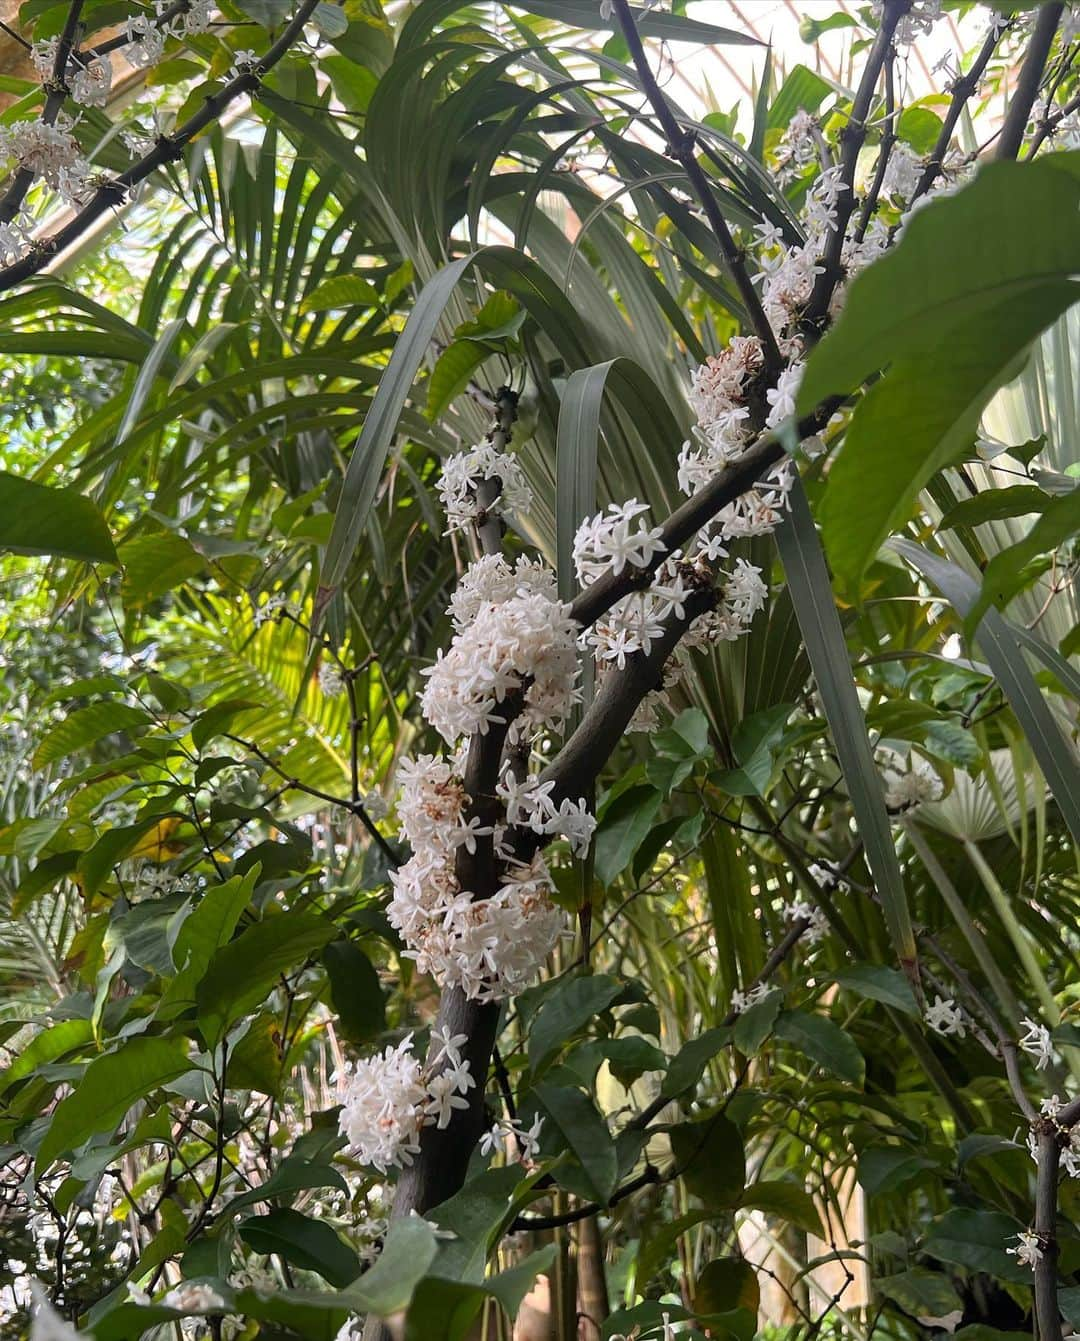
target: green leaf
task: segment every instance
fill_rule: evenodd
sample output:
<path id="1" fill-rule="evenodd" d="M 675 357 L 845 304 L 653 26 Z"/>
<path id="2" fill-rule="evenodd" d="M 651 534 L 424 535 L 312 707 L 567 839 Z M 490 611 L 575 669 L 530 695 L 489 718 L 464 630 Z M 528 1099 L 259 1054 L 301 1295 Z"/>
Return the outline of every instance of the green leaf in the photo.
<path id="1" fill-rule="evenodd" d="M 708 1030 L 696 1038 L 688 1041 L 672 1059 L 661 1087 L 661 1095 L 669 1099 L 677 1097 L 696 1086 L 702 1077 L 708 1062 L 731 1042 L 731 1030 L 727 1027 L 717 1027 Z"/>
<path id="2" fill-rule="evenodd" d="M 1035 485 L 1018 485 L 999 489 L 988 489 L 972 497 L 964 499 L 948 510 L 939 524 L 939 530 L 976 526 L 983 523 L 1043 512 L 1050 502 L 1050 496 Z"/>
<path id="3" fill-rule="evenodd" d="M 756 1271 L 747 1261 L 737 1258 L 718 1258 L 707 1262 L 697 1275 L 693 1297 L 693 1311 L 700 1317 L 742 1308 L 757 1312 L 760 1300 L 760 1294 Z"/>
<path id="4" fill-rule="evenodd" d="M 241 713 L 262 706 L 255 701 L 239 698 L 234 698 L 215 703 L 199 716 L 193 725 L 191 731 L 192 740 L 197 750 L 202 751 L 210 740 L 219 735 L 228 733 L 235 718 Z"/>
<path id="5" fill-rule="evenodd" d="M 855 1042 L 850 1035 L 827 1017 L 802 1011 L 785 1011 L 779 1016 L 774 1029 L 776 1037 L 785 1041 L 833 1074 L 858 1086 L 863 1084 L 865 1073 L 865 1061 Z"/>
<path id="6" fill-rule="evenodd" d="M 34 753 L 33 762 L 35 768 L 41 768 L 71 754 L 84 749 L 110 735 L 120 732 L 134 732 L 153 723 L 152 717 L 143 710 L 119 702 L 98 702 L 75 710 L 42 737 Z"/>
<path id="7" fill-rule="evenodd" d="M 940 1173 L 936 1162 L 905 1146 L 890 1145 L 886 1146 L 869 1146 L 860 1151 L 858 1162 L 858 1180 L 869 1196 L 885 1195 L 904 1187 L 934 1169 L 936 1178 Z"/>
<path id="8" fill-rule="evenodd" d="M 358 1282 L 348 1287 L 335 1297 L 341 1306 L 356 1314 L 371 1312 L 386 1317 L 403 1310 L 408 1304 L 416 1285 L 426 1275 L 436 1255 L 437 1247 L 433 1226 L 418 1216 L 409 1216 L 392 1222 L 380 1257 Z"/>
<path id="9" fill-rule="evenodd" d="M 878 1001 L 916 1017 L 920 1014 L 909 984 L 903 974 L 886 966 L 874 964 L 857 964 L 835 975 L 840 986 L 865 998 Z"/>
<path id="10" fill-rule="evenodd" d="M 747 1056 L 754 1056 L 772 1032 L 783 1003 L 783 993 L 779 991 L 770 991 L 761 999 L 740 1013 L 734 1024 L 733 1033 L 735 1046 Z"/>
<path id="11" fill-rule="evenodd" d="M 24 1045 L 9 1067 L 0 1074 L 0 1095 L 19 1080 L 31 1075 L 41 1066 L 58 1060 L 71 1052 L 92 1042 L 94 1036 L 90 1020 L 72 1019 L 58 1022 L 42 1030 L 28 1044 Z"/>
<path id="12" fill-rule="evenodd" d="M 963 1302 L 946 1275 L 921 1267 L 915 1267 L 899 1274 L 877 1277 L 874 1283 L 877 1289 L 911 1315 L 941 1317 L 963 1308 Z"/>
<path id="13" fill-rule="evenodd" d="M 216 952 L 196 990 L 200 1030 L 208 1045 L 216 1045 L 231 1024 L 263 1000 L 281 975 L 321 949 L 335 933 L 334 925 L 327 919 L 314 914 L 294 914 L 271 916 L 249 928 L 233 941 Z"/>
<path id="14" fill-rule="evenodd" d="M 979 595 L 965 617 L 965 626 L 969 634 L 977 627 L 982 615 L 992 605 L 1002 610 L 1025 583 L 1025 566 L 1038 556 L 1050 553 L 1080 532 L 1080 486 L 1072 492 L 1049 500 L 1038 519 L 1022 540 L 996 553 L 985 568 Z"/>
<path id="15" fill-rule="evenodd" d="M 734 1123 L 722 1113 L 718 1112 L 704 1118 L 676 1125 L 668 1131 L 677 1170 L 690 1192 L 699 1197 L 707 1208 L 712 1210 L 737 1206 L 744 1192 L 746 1173 L 745 1155 L 742 1137 Z"/>
<path id="16" fill-rule="evenodd" d="M 136 1101 L 149 1098 L 156 1089 L 188 1071 L 190 1064 L 182 1041 L 162 1038 L 136 1037 L 120 1045 L 114 1052 L 101 1056 L 88 1066 L 75 1090 L 56 1107 L 37 1153 L 35 1167 L 39 1174 L 45 1171 L 59 1155 L 72 1151 L 96 1133 L 112 1130 Z"/>
<path id="17" fill-rule="evenodd" d="M 746 33 L 718 27 L 663 10 L 631 6 L 630 11 L 642 36 L 677 42 L 697 42 L 709 45 L 760 45 L 760 41 Z M 569 26 L 587 30 L 618 29 L 617 17 L 603 17 L 599 7 L 588 0 L 514 0 L 517 7 L 546 18 L 557 20 Z"/>
<path id="18" fill-rule="evenodd" d="M 904 884 L 895 850 L 882 782 L 873 756 L 828 573 L 801 479 L 797 475 L 790 496 L 790 516 L 775 534 L 791 596 L 850 797 L 858 829 L 882 904 L 893 947 L 906 973 L 918 959 Z"/>
<path id="19" fill-rule="evenodd" d="M 358 275 L 336 275 L 318 285 L 316 289 L 306 296 L 301 305 L 301 312 L 308 313 L 344 309 L 354 306 L 369 308 L 380 306 L 379 293 L 372 284 Z"/>
<path id="20" fill-rule="evenodd" d="M 554 1130 L 549 1134 L 561 1137 L 559 1149 L 570 1149 L 584 1172 L 583 1194 L 605 1206 L 615 1189 L 618 1177 L 618 1162 L 616 1148 L 606 1126 L 591 1100 L 578 1089 L 539 1083 L 533 1091 Z"/>
<path id="21" fill-rule="evenodd" d="M 812 1197 L 804 1188 L 791 1181 L 758 1181 L 746 1189 L 740 1201 L 740 1207 L 747 1209 L 756 1209 L 782 1218 L 790 1224 L 824 1239 L 826 1235 L 822 1225 L 820 1216 Z"/>
<path id="22" fill-rule="evenodd" d="M 537 1075 L 545 1062 L 598 1014 L 609 1007 L 624 988 L 616 978 L 604 975 L 586 975 L 563 978 L 544 1002 L 533 1021 L 529 1033 L 528 1051 L 530 1068 Z"/>
<path id="23" fill-rule="evenodd" d="M 1017 1262 L 1005 1249 L 1014 1242 L 1015 1236 L 1023 1226 L 1004 1213 L 967 1209 L 955 1209 L 946 1213 L 932 1228 L 923 1245 L 923 1250 L 935 1258 L 976 1271 L 983 1271 L 1009 1282 L 1031 1286 L 1031 1270 Z"/>
<path id="24" fill-rule="evenodd" d="M 1075 749 L 1048 706 L 1023 656 L 1020 645 L 1050 654 L 1048 665 L 1058 656 L 1027 632 L 1011 625 L 996 610 L 988 609 L 982 619 L 975 636 L 1031 747 L 1075 842 L 1080 843 L 1080 766 Z M 928 552 L 912 542 L 898 539 L 892 542 L 893 547 L 942 593 L 959 614 L 965 617 L 976 598 L 977 584 L 962 569 Z M 1067 676 L 1072 669 L 1059 657 Z"/>
<path id="25" fill-rule="evenodd" d="M 435 420 L 464 389 L 475 371 L 490 356 L 491 351 L 477 341 L 469 340 L 455 340 L 448 345 L 438 357 L 428 384 L 426 414 L 429 419 Z"/>
<path id="26" fill-rule="evenodd" d="M 611 884 L 630 863 L 636 851 L 652 828 L 661 800 L 661 794 L 650 786 L 636 786 L 622 793 L 607 807 L 599 823 L 595 837 L 594 856 L 596 877 L 605 885 Z"/>
<path id="27" fill-rule="evenodd" d="M 460 1191 L 431 1211 L 431 1219 L 439 1229 L 454 1237 L 441 1242 L 432 1270 L 434 1275 L 480 1284 L 483 1279 L 490 1248 L 514 1212 L 514 1197 L 522 1182 L 521 1170 L 513 1166 L 488 1169 L 468 1180 Z"/>
<path id="28" fill-rule="evenodd" d="M 125 570 L 121 591 L 125 609 L 140 610 L 164 594 L 205 569 L 205 561 L 187 540 L 175 533 L 164 531 L 135 537 L 121 546 L 120 558 Z"/>
<path id="29" fill-rule="evenodd" d="M 811 353 L 799 396 L 800 414 L 831 395 L 847 393 L 883 368 L 889 371 L 861 398 L 830 471 L 821 514 L 826 548 L 839 581 L 854 595 L 863 572 L 891 530 L 910 516 L 920 489 L 966 440 L 974 440 L 980 413 L 994 391 L 1008 379 L 1026 346 L 1080 296 L 1080 231 L 1075 226 L 1080 186 L 1068 163 L 1075 155 L 1055 154 L 1029 163 L 998 162 L 984 167 L 972 183 L 950 197 L 932 203 L 912 218 L 897 246 L 854 280 L 836 325 Z"/>
<path id="30" fill-rule="evenodd" d="M 215 952 L 231 939 L 239 919 L 250 900 L 260 869 L 254 868 L 245 874 L 208 888 L 197 906 L 182 923 L 177 933 L 172 952 L 173 962 L 179 971 L 168 988 L 157 1010 L 158 1018 L 170 1018 L 195 1004 L 195 990 L 207 969 Z"/>
<path id="31" fill-rule="evenodd" d="M 337 4 L 329 3 L 325 0 L 319 0 L 312 13 L 312 21 L 323 36 L 329 40 L 333 40 L 346 34 L 349 24 L 343 7 Z"/>
<path id="32" fill-rule="evenodd" d="M 786 129 L 792 118 L 800 109 L 812 114 L 817 111 L 823 101 L 835 92 L 831 85 L 808 67 L 798 64 L 793 67 L 787 75 L 769 111 L 768 127 L 775 130 Z"/>
<path id="33" fill-rule="evenodd" d="M 338 1015 L 341 1032 L 352 1043 L 365 1043 L 378 1036 L 385 1027 L 386 1019 L 384 994 L 376 970 L 366 955 L 351 941 L 337 940 L 327 945 L 323 952 L 323 962 L 329 978 L 331 1002 Z"/>
<path id="34" fill-rule="evenodd" d="M 360 1264 L 356 1254 L 325 1222 L 313 1219 L 289 1208 L 277 1208 L 264 1215 L 247 1218 L 238 1227 L 239 1235 L 255 1252 L 266 1255 L 276 1254 L 301 1269 L 317 1272 L 332 1284 L 341 1287 L 348 1286 L 360 1273 Z"/>
<path id="35" fill-rule="evenodd" d="M 347 1191 L 347 1185 L 341 1174 L 330 1165 L 308 1162 L 290 1155 L 279 1165 L 270 1178 L 260 1185 L 240 1194 L 227 1203 L 224 1209 L 228 1215 L 236 1213 L 245 1206 L 289 1196 L 299 1191 L 330 1187 L 342 1191 Z"/>
<path id="36" fill-rule="evenodd" d="M 917 156 L 925 157 L 931 153 L 940 135 L 943 123 L 937 115 L 926 106 L 914 105 L 904 108 L 897 120 L 896 131 L 898 138 L 911 146 Z"/>
<path id="37" fill-rule="evenodd" d="M 105 520 L 92 502 L 73 489 L 47 487 L 0 471 L 0 550 L 31 556 L 45 555 L 67 557 L 94 563 L 118 563 L 117 555 Z"/>

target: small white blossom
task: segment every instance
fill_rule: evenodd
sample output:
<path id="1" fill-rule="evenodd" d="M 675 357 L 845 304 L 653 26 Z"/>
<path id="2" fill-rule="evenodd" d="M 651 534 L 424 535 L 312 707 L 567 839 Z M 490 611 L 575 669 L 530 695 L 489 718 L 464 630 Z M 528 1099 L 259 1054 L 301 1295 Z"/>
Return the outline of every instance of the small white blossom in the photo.
<path id="1" fill-rule="evenodd" d="M 200 1282 L 183 1282 L 165 1295 L 161 1302 L 167 1307 L 189 1313 L 201 1313 L 225 1309 L 225 1301 L 211 1286 Z"/>
<path id="2" fill-rule="evenodd" d="M 963 1012 L 957 1007 L 953 998 L 942 998 L 938 993 L 933 1004 L 927 1006 L 924 1018 L 929 1027 L 944 1035 L 955 1035 L 962 1038 L 966 1036 L 966 1027 Z"/>
<path id="3" fill-rule="evenodd" d="M 341 668 L 333 661 L 325 659 L 320 662 L 317 678 L 319 688 L 322 693 L 328 697 L 339 696 L 345 689 L 345 680 Z"/>
<path id="4" fill-rule="evenodd" d="M 1019 1040 L 1019 1046 L 1035 1059 L 1036 1069 L 1041 1070 L 1049 1065 L 1053 1057 L 1053 1049 L 1049 1029 L 1027 1017 L 1021 1021 L 1021 1026 L 1026 1032 Z"/>
<path id="5" fill-rule="evenodd" d="M 1042 1260 L 1044 1253 L 1039 1237 L 1035 1232 L 1028 1230 L 1017 1233 L 1017 1246 L 1007 1248 L 1005 1252 L 1016 1257 L 1019 1264 L 1033 1268 Z"/>

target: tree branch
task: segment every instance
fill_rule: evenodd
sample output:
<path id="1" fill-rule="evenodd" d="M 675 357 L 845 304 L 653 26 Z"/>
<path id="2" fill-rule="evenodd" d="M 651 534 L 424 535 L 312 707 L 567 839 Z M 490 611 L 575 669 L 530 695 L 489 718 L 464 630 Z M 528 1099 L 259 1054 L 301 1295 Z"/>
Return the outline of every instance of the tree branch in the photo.
<path id="1" fill-rule="evenodd" d="M 995 155 L 998 160 L 1017 158 L 1048 59 L 1051 47 L 1064 13 L 1064 0 L 1053 0 L 1040 9 L 1031 40 L 1009 108 L 999 136 Z"/>
<path id="2" fill-rule="evenodd" d="M 1041 1254 L 1034 1267 L 1034 1293 L 1037 1341 L 1062 1341 L 1063 1335 L 1057 1296 L 1057 1273 L 1058 1247 L 1056 1234 L 1058 1177 L 1060 1157 L 1060 1137 L 1052 1119 L 1041 1119 L 1037 1126 L 1037 1174 L 1034 1230 L 1038 1237 Z"/>
<path id="3" fill-rule="evenodd" d="M 717 242 L 724 261 L 737 287 L 755 332 L 762 345 L 766 372 L 774 381 L 784 364 L 775 336 L 740 252 L 720 210 L 710 184 L 695 155 L 695 135 L 682 129 L 657 82 L 644 49 L 628 0 L 614 0 L 616 15 L 647 98 L 667 139 L 668 152 L 683 168 L 701 204 Z"/>
<path id="4" fill-rule="evenodd" d="M 103 214 L 122 203 L 133 188 L 162 166 L 179 160 L 186 145 L 218 118 L 235 99 L 246 93 L 256 94 L 266 74 L 281 60 L 300 37 L 319 0 L 302 0 L 300 7 L 279 38 L 250 70 L 246 70 L 205 101 L 202 108 L 170 136 L 161 136 L 152 151 L 117 177 L 99 187 L 75 217 L 50 237 L 37 244 L 29 255 L 0 272 L 0 293 L 6 292 L 44 268 L 50 259 L 66 250 Z"/>

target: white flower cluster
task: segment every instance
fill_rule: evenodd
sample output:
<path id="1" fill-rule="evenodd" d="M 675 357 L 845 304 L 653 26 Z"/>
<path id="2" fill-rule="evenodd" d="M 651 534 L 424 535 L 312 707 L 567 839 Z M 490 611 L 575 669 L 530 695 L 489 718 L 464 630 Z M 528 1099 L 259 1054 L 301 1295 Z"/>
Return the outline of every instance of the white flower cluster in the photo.
<path id="1" fill-rule="evenodd" d="M 895 40 L 898 45 L 910 46 L 919 36 L 930 32 L 935 22 L 942 17 L 942 0 L 915 0 L 909 10 L 900 18 L 895 31 Z M 876 22 L 880 22 L 884 12 L 884 0 L 872 0 L 872 15 Z"/>
<path id="2" fill-rule="evenodd" d="M 963 1011 L 957 1007 L 954 998 L 942 998 L 940 994 L 936 994 L 933 1004 L 927 1006 L 924 1016 L 926 1024 L 941 1035 L 955 1035 L 961 1038 L 966 1036 L 966 1025 Z"/>
<path id="3" fill-rule="evenodd" d="M 557 807 L 551 795 L 555 785 L 553 781 L 541 782 L 533 776 L 519 782 L 508 768 L 497 785 L 497 794 L 505 801 L 507 825 L 526 828 L 540 835 L 565 838 L 576 856 L 583 858 L 587 853 L 596 825 L 596 818 L 589 813 L 584 797 L 576 801 L 565 797 Z"/>
<path id="4" fill-rule="evenodd" d="M 815 945 L 828 934 L 829 924 L 822 910 L 811 904 L 806 900 L 799 899 L 792 902 L 785 907 L 782 915 L 784 920 L 793 923 L 804 919 L 808 924 L 801 938 L 809 945 Z"/>
<path id="5" fill-rule="evenodd" d="M 894 751 L 886 750 L 881 752 L 882 775 L 885 785 L 885 803 L 891 811 L 903 811 L 924 803 L 939 800 L 943 793 L 943 785 L 938 775 L 929 764 L 913 755 L 907 763 Z"/>
<path id="6" fill-rule="evenodd" d="M 70 117 L 60 112 L 52 126 L 41 120 L 26 120 L 0 126 L 0 158 L 14 162 L 43 180 L 70 206 L 76 206 L 84 201 L 92 185 L 92 171 L 71 131 L 74 123 Z"/>
<path id="7" fill-rule="evenodd" d="M 736 989 L 732 992 L 730 1000 L 730 1011 L 738 1016 L 768 996 L 771 990 L 765 982 L 756 985 L 746 992 Z"/>
<path id="8" fill-rule="evenodd" d="M 461 737 L 486 732 L 491 724 L 502 721 L 498 708 L 510 693 L 524 692 L 524 708 L 514 725 L 515 737 L 525 726 L 536 729 L 560 726 L 576 697 L 578 626 L 569 614 L 569 606 L 538 590 L 523 588 L 506 600 L 480 603 L 471 619 L 457 630 L 447 651 L 440 653 L 434 665 L 422 672 L 429 679 L 420 702 L 424 716 L 452 746 Z"/>
<path id="9" fill-rule="evenodd" d="M 527 1130 L 519 1120 L 506 1118 L 497 1121 L 481 1139 L 480 1152 L 483 1156 L 494 1152 L 526 1164 L 534 1160 L 539 1151 L 539 1138 L 544 1119 L 538 1113 Z"/>
<path id="10" fill-rule="evenodd" d="M 317 682 L 321 693 L 328 697 L 335 697 L 341 694 L 345 688 L 345 679 L 341 668 L 335 661 L 328 659 L 321 660 L 317 675 Z"/>
<path id="11" fill-rule="evenodd" d="M 99 54 L 90 51 L 71 56 L 69 68 L 64 76 L 71 99 L 78 105 L 100 107 L 105 106 L 111 87 L 113 75 L 112 63 L 107 53 Z M 54 78 L 59 42 L 59 37 L 34 41 L 31 50 L 31 61 L 43 83 L 50 84 Z"/>
<path id="12" fill-rule="evenodd" d="M 575 534 L 573 545 L 573 558 L 578 579 L 582 585 L 590 584 L 609 570 L 618 576 L 627 565 L 639 568 L 646 568 L 655 556 L 663 553 L 662 528 L 651 528 L 637 520 L 648 511 L 648 506 L 633 498 L 622 504 L 611 504 L 607 510 L 583 521 Z"/>
<path id="13" fill-rule="evenodd" d="M 427 755 L 403 762 L 398 773 L 402 791 L 398 812 L 403 831 L 414 851 L 411 859 L 391 874 L 393 891 L 387 918 L 399 930 L 421 972 L 430 972 L 442 986 L 457 985 L 474 999 L 498 1000 L 522 990 L 533 980 L 565 926 L 564 914 L 550 901 L 551 877 L 539 853 L 527 864 L 516 862 L 502 843 L 504 825 L 499 831 L 462 818 L 467 800 L 460 780 L 446 760 Z M 454 866 L 458 847 L 475 850 L 476 839 L 492 835 L 504 868 L 503 883 L 494 896 L 478 900 L 460 887 Z"/>
<path id="14" fill-rule="evenodd" d="M 0 267 L 7 267 L 24 258 L 30 250 L 33 242 L 33 221 L 26 211 L 22 208 L 10 222 L 4 223 L 0 222 Z"/>
<path id="15" fill-rule="evenodd" d="M 155 0 L 155 15 L 140 14 L 128 19 L 125 30 L 128 41 L 124 56 L 134 68 L 147 68 L 156 64 L 163 56 L 167 39 L 172 35 L 182 39 L 208 31 L 215 9 L 214 0 L 189 0 L 188 6 L 168 22 L 163 18 L 169 6 L 168 0 Z"/>
<path id="16" fill-rule="evenodd" d="M 815 161 L 817 154 L 817 124 L 813 116 L 803 108 L 799 107 L 781 136 L 774 153 L 780 183 L 788 183 L 801 174 L 802 169 Z"/>
<path id="17" fill-rule="evenodd" d="M 512 456 L 499 451 L 488 442 L 467 451 L 450 456 L 444 463 L 437 488 L 447 517 L 449 531 L 463 529 L 478 520 L 483 512 L 503 514 L 509 512 L 527 512 L 532 505 L 532 494 L 522 468 Z M 477 498 L 479 488 L 485 481 L 498 482 L 499 490 L 497 497 L 485 506 Z"/>
<path id="18" fill-rule="evenodd" d="M 411 1034 L 398 1045 L 386 1047 L 382 1054 L 347 1065 L 334 1077 L 340 1102 L 339 1129 L 360 1162 L 386 1173 L 389 1168 L 407 1166 L 419 1151 L 419 1136 L 423 1126 L 447 1127 L 454 1110 L 468 1109 L 467 1091 L 475 1086 L 469 1063 L 459 1053 L 466 1036 L 432 1033 L 437 1046 L 428 1073 L 411 1050 Z"/>

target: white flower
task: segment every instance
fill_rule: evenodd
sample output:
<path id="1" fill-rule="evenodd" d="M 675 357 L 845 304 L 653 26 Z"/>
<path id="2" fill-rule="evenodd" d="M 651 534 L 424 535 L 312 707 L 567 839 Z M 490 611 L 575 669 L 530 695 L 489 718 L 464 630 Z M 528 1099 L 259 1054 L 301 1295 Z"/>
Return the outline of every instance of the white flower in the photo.
<path id="1" fill-rule="evenodd" d="M 1035 1059 L 1036 1069 L 1043 1070 L 1049 1065 L 1053 1057 L 1053 1049 L 1049 1030 L 1044 1026 L 1028 1018 L 1023 1018 L 1020 1025 L 1026 1032 L 1019 1040 L 1019 1046 Z"/>
<path id="2" fill-rule="evenodd" d="M 161 1302 L 164 1306 L 188 1313 L 201 1313 L 225 1309 L 225 1301 L 211 1286 L 200 1282 L 184 1282 L 165 1294 Z"/>
<path id="3" fill-rule="evenodd" d="M 764 983 L 759 983 L 745 993 L 737 989 L 732 992 L 730 1003 L 730 1008 L 733 1013 L 740 1014 L 747 1010 L 768 995 L 770 988 Z"/>
<path id="4" fill-rule="evenodd" d="M 583 521 L 575 534 L 573 545 L 573 557 L 578 580 L 585 586 L 609 570 L 618 575 L 628 565 L 641 568 L 648 566 L 653 557 L 664 552 L 665 547 L 661 541 L 662 529 L 649 527 L 641 522 L 632 530 L 633 523 L 649 508 L 635 498 L 621 504 L 610 504 L 607 510 Z"/>
<path id="5" fill-rule="evenodd" d="M 339 1129 L 360 1161 L 386 1173 L 390 1167 L 401 1167 L 412 1162 L 412 1156 L 419 1152 L 419 1135 L 428 1094 L 421 1080 L 420 1062 L 411 1052 L 410 1035 L 396 1047 L 387 1046 L 382 1054 L 346 1066 L 335 1079 L 342 1108 L 339 1118 Z"/>
<path id="6" fill-rule="evenodd" d="M 1039 1237 L 1034 1231 L 1024 1230 L 1016 1234 L 1017 1246 L 1005 1249 L 1007 1253 L 1016 1256 L 1018 1263 L 1034 1268 L 1042 1259 L 1044 1252 Z"/>
<path id="7" fill-rule="evenodd" d="M 427 1087 L 429 1096 L 424 1108 L 424 1112 L 428 1119 L 434 1119 L 438 1128 L 443 1129 L 449 1125 L 454 1110 L 468 1110 L 469 1101 L 459 1093 L 454 1074 L 450 1072 L 443 1072 L 429 1079 Z"/>
<path id="8" fill-rule="evenodd" d="M 149 15 L 140 14 L 126 20 L 126 34 L 128 41 L 125 51 L 126 58 L 131 65 L 137 68 L 147 68 L 157 63 L 163 55 L 166 33 Z"/>
<path id="9" fill-rule="evenodd" d="M 420 701 L 424 716 L 451 745 L 461 737 L 486 732 L 490 725 L 501 720 L 498 707 L 511 691 L 524 690 L 524 709 L 515 725 L 515 735 L 524 728 L 554 727 L 561 724 L 577 696 L 576 683 L 578 671 L 576 641 L 579 630 L 566 604 L 534 592 L 482 606 L 471 623 L 455 634 L 450 646 L 424 674 L 429 679 Z"/>
<path id="10" fill-rule="evenodd" d="M 249 48 L 235 52 L 233 64 L 227 76 L 230 80 L 253 71 L 257 65 L 259 58 L 257 53 Z"/>
<path id="11" fill-rule="evenodd" d="M 74 200 L 80 187 L 90 175 L 90 170 L 71 131 L 73 121 L 61 113 L 51 125 L 39 120 L 26 120 L 0 126 L 0 157 L 12 159 L 70 200 Z"/>
<path id="12" fill-rule="evenodd" d="M 429 1064 L 434 1066 L 445 1059 L 453 1068 L 459 1066 L 462 1061 L 460 1050 L 468 1041 L 468 1034 L 452 1034 L 449 1027 L 434 1026 L 431 1031 L 431 1043 L 435 1049 L 434 1055 L 430 1057 Z"/>
<path id="13" fill-rule="evenodd" d="M 766 391 L 766 399 L 770 407 L 766 422 L 767 427 L 775 427 L 794 416 L 796 412 L 796 399 L 804 370 L 803 362 L 794 362 L 780 373 L 775 386 Z"/>
<path id="14" fill-rule="evenodd" d="M 498 495 L 486 508 L 487 512 L 501 515 L 507 512 L 527 513 L 534 499 L 524 473 L 514 458 L 485 443 L 466 452 L 453 455 L 444 462 L 437 488 L 447 517 L 449 530 L 462 529 L 480 518 L 481 508 L 477 501 L 477 493 L 484 481 L 498 481 L 500 487 Z"/>
<path id="15" fill-rule="evenodd" d="M 1063 1102 L 1057 1093 L 1041 1101 L 1040 1108 L 1041 1115 L 1053 1118 L 1057 1117 L 1063 1105 Z"/>
<path id="16" fill-rule="evenodd" d="M 370 819 L 377 821 L 385 818 L 389 811 L 389 804 L 379 790 L 370 790 L 362 797 L 362 804 Z"/>
<path id="17" fill-rule="evenodd" d="M 109 55 L 94 56 L 84 64 L 76 64 L 68 77 L 69 91 L 74 101 L 79 105 L 102 107 L 107 103 L 112 83 L 113 71 Z"/>
<path id="18" fill-rule="evenodd" d="M 808 923 L 802 937 L 808 945 L 815 945 L 828 934 L 829 925 L 823 911 L 805 900 L 796 900 L 786 906 L 782 914 L 785 921 L 794 922 L 804 920 Z"/>
<path id="19" fill-rule="evenodd" d="M 345 680 L 341 668 L 333 661 L 325 659 L 320 662 L 317 678 L 319 689 L 326 696 L 333 697 L 341 694 L 345 687 Z"/>
<path id="20" fill-rule="evenodd" d="M 906 810 L 923 803 L 935 801 L 941 797 L 943 790 L 941 780 L 929 764 L 913 755 L 905 769 L 903 758 L 889 750 L 885 755 L 882 773 L 885 784 L 885 799 L 888 809 L 896 811 Z"/>
<path id="21" fill-rule="evenodd" d="M 946 1035 L 954 1034 L 962 1038 L 967 1034 L 963 1012 L 957 1007 L 953 998 L 942 998 L 938 993 L 933 1004 L 927 1006 L 924 1017 L 928 1026 L 937 1032 Z"/>

